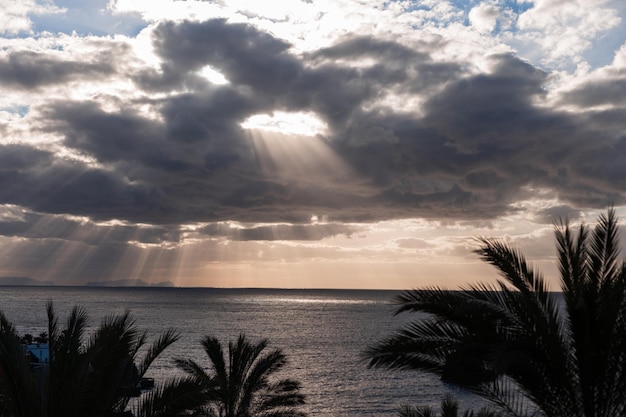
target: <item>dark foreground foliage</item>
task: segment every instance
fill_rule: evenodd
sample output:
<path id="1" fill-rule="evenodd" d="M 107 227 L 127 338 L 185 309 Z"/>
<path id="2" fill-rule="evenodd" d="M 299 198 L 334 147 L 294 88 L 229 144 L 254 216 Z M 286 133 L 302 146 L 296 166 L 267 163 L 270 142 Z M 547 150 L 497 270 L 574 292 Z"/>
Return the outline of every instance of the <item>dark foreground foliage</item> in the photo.
<path id="1" fill-rule="evenodd" d="M 276 379 L 275 374 L 281 370 L 287 362 L 285 355 L 279 349 L 267 350 L 268 343 L 265 339 L 255 343 L 249 340 L 242 334 L 236 342 L 230 341 L 226 353 L 219 340 L 212 336 L 207 336 L 201 341 L 208 359 L 208 372 L 199 364 L 191 360 L 177 360 L 178 366 L 195 379 L 200 386 L 204 387 L 210 398 L 203 410 L 204 415 L 212 417 L 303 417 L 307 415 L 299 409 L 305 403 L 305 396 L 301 394 L 299 382 L 289 379 Z"/>
<path id="2" fill-rule="evenodd" d="M 25 353 L 25 348 L 15 328 L 0 311 L 0 416 L 13 417 L 117 417 L 130 415 L 129 402 L 139 395 L 138 388 L 141 380 L 155 359 L 169 346 L 180 338 L 172 328 L 162 334 L 148 346 L 146 332 L 139 331 L 129 314 L 105 317 L 90 337 L 86 337 L 87 314 L 83 308 L 75 307 L 68 317 L 64 326 L 60 325 L 51 303 L 47 306 L 48 322 L 49 363 L 35 364 Z M 143 398 L 134 411 L 138 415 L 145 417 L 173 417 L 186 415 L 206 402 L 206 394 L 188 379 L 176 379 L 157 386 L 150 394 Z"/>
<path id="3" fill-rule="evenodd" d="M 299 408 L 304 402 L 299 382 L 288 379 L 275 380 L 273 375 L 286 365 L 286 356 L 279 350 L 266 350 L 267 340 L 252 344 L 243 335 L 234 343 L 229 343 L 228 358 L 224 354 L 220 343 L 216 338 L 208 336 L 201 342 L 209 358 L 211 372 L 207 373 L 201 366 L 190 360 L 177 360 L 180 367 L 187 372 L 185 376 L 173 378 L 157 385 L 147 392 L 140 392 L 141 383 L 152 363 L 180 336 L 172 329 L 168 329 L 149 345 L 146 332 L 138 329 L 128 313 L 105 317 L 98 328 L 87 338 L 87 313 L 82 307 L 74 307 L 62 328 L 50 302 L 47 307 L 48 329 L 44 339 L 49 345 L 49 360 L 39 364 L 27 354 L 26 345 L 35 340 L 29 335 L 20 336 L 8 319 L 0 311 L 0 417 L 173 417 L 192 416 L 247 417 L 305 417 Z"/>
<path id="4" fill-rule="evenodd" d="M 555 232 L 563 302 L 550 292 L 542 276 L 533 270 L 520 253 L 499 240 L 481 239 L 482 246 L 477 252 L 481 258 L 498 269 L 502 278 L 496 285 L 478 284 L 460 291 L 446 291 L 440 288 L 406 291 L 398 296 L 398 312 L 429 312 L 429 319 L 416 321 L 366 351 L 370 366 L 397 369 L 412 369 L 435 373 L 447 381 L 467 388 L 487 399 L 508 415 L 523 416 L 533 413 L 553 417 L 617 417 L 626 415 L 626 338 L 625 267 L 619 258 L 618 224 L 614 210 L 609 210 L 592 229 L 581 225 L 576 231 L 563 222 L 556 224 Z"/>
<path id="5" fill-rule="evenodd" d="M 503 417 L 503 413 L 498 413 L 484 408 L 476 412 L 471 410 L 466 410 L 463 414 L 459 414 L 459 405 L 452 397 L 446 396 L 441 403 L 441 410 L 440 417 Z M 438 417 L 437 411 L 428 406 L 420 407 L 404 405 L 401 409 L 399 415 L 401 417 Z"/>

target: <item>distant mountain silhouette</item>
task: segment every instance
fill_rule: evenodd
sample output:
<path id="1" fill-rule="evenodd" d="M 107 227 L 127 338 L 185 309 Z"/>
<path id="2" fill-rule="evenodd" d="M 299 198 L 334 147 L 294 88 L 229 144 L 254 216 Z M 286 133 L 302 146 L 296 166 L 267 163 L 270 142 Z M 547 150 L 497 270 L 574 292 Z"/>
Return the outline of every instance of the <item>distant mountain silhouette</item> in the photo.
<path id="1" fill-rule="evenodd" d="M 144 287 L 148 286 L 151 287 L 174 287 L 175 285 L 170 281 L 164 281 L 156 283 L 149 283 L 145 281 L 138 279 L 120 279 L 122 280 L 100 281 L 94 281 L 86 283 L 85 286 L 98 287 Z"/>
<path id="2" fill-rule="evenodd" d="M 15 276 L 16 277 L 8 276 L 0 277 L 0 286 L 55 286 L 56 284 L 51 281 L 42 281 L 34 279 L 29 277 Z"/>

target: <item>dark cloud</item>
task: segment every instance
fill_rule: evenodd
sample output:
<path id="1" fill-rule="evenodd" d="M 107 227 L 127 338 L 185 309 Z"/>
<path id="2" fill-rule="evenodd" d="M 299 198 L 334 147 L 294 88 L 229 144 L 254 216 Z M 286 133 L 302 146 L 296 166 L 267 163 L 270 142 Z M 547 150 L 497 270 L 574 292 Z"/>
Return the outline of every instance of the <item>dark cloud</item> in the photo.
<path id="1" fill-rule="evenodd" d="M 51 158 L 51 154 L 26 145 L 12 144 L 11 144 L 0 147 L 0 175 L 6 178 L 19 179 L 12 176 L 18 174 L 22 171 L 27 170 L 31 167 L 45 165 L 49 163 Z"/>
<path id="2" fill-rule="evenodd" d="M 94 102 L 54 102 L 44 113 L 44 120 L 48 122 L 48 131 L 63 133 L 65 145 L 75 149 L 81 153 L 94 157 L 100 162 L 111 164 L 120 170 L 129 171 L 128 175 L 132 177 L 134 168 L 140 167 L 168 171 L 192 170 L 192 166 L 183 152 L 177 152 L 172 145 L 168 147 L 160 124 L 137 114 L 131 110 L 115 113 L 105 112 Z"/>
<path id="3" fill-rule="evenodd" d="M 613 106 L 617 105 L 622 107 L 626 105 L 626 79 L 616 78 L 604 78 L 584 83 L 573 90 L 566 93 L 561 97 L 560 104 L 573 105 L 580 107 L 607 106 Z"/>
<path id="4" fill-rule="evenodd" d="M 532 196 L 531 188 L 551 189 L 563 199 L 584 207 L 603 207 L 610 201 L 622 201 L 626 187 L 622 179 L 624 163 L 623 139 L 597 130 L 582 117 L 552 111 L 534 105 L 545 93 L 546 74 L 510 55 L 491 56 L 492 72 L 450 80 L 442 90 L 425 102 L 423 118 L 402 114 L 378 114 L 371 112 L 355 113 L 346 130 L 347 148 L 342 152 L 359 171 L 384 190 L 382 195 L 396 207 L 413 208 L 413 213 L 421 216 L 482 217 L 496 217 L 511 210 L 510 203 Z"/>
<path id="5" fill-rule="evenodd" d="M 59 84 L 74 80 L 91 79 L 105 75 L 112 75 L 115 71 L 114 58 L 118 58 L 127 51 L 126 47 L 118 45 L 112 50 L 108 50 L 90 57 L 90 62 L 66 60 L 59 55 L 40 53 L 29 51 L 17 51 L 9 53 L 0 60 L 0 84 L 9 87 L 28 89 L 33 89 L 49 85 Z"/>
<path id="6" fill-rule="evenodd" d="M 490 74 L 481 74 L 453 81 L 439 94 L 429 100 L 425 106 L 426 117 L 424 123 L 435 128 L 440 134 L 445 136 L 446 146 L 456 149 L 457 153 L 463 154 L 513 152 L 527 146 L 527 142 L 535 138 L 519 141 L 519 132 L 511 130 L 511 122 L 520 127 L 527 125 L 540 117 L 542 112 L 532 106 L 531 101 L 545 94 L 543 87 L 546 74 L 512 56 L 503 55 L 490 57 L 495 67 Z"/>
<path id="7" fill-rule="evenodd" d="M 51 152 L 34 149 L 25 145 L 0 145 L 0 161 L 8 161 L 0 169 L 0 203 L 19 205 L 39 212 L 60 213 L 89 216 L 98 219 L 132 219 L 138 221 L 154 218 L 163 208 L 155 191 L 136 183 L 131 182 L 112 171 L 95 168 L 76 161 L 59 159 Z"/>
<path id="8" fill-rule="evenodd" d="M 1 146 L 0 201 L 41 212 L 79 214 L 102 220 L 115 219 L 167 225 L 181 223 L 222 221 L 308 223 L 312 215 L 325 215 L 332 221 L 370 221 L 412 217 L 478 219 L 492 219 L 512 211 L 512 203 L 535 196 L 533 189 L 549 190 L 573 207 L 599 207 L 624 201 L 626 171 L 623 112 L 615 109 L 590 114 L 558 112 L 537 104 L 545 101 L 547 74 L 510 54 L 486 56 L 487 70 L 478 73 L 453 62 L 434 62 L 430 55 L 438 45 L 416 43 L 414 47 L 363 37 L 346 38 L 342 43 L 303 56 L 294 54 L 289 43 L 248 25 L 212 20 L 204 22 L 160 23 L 154 31 L 154 45 L 163 62 L 159 71 L 139 71 L 130 76 L 148 93 L 160 88 L 167 93 L 147 102 L 129 102 L 116 111 L 106 111 L 96 102 L 53 102 L 38 110 L 43 131 L 62 137 L 64 146 L 98 163 L 59 160 L 54 154 L 26 146 Z M 275 111 L 313 111 L 330 126 L 324 137 L 308 138 L 297 136 L 259 142 L 240 125 L 248 116 Z M 248 229 L 236 238 L 265 240 L 285 236 L 331 236 L 321 229 L 299 226 L 289 232 L 279 229 Z M 380 106 L 376 100 L 397 94 L 423 102 L 420 114 L 394 109 L 393 98 Z M 195 72 L 207 64 L 223 73 L 230 83 L 219 87 L 202 80 Z M 148 102 L 160 115 L 155 119 L 132 109 Z M 346 165 L 340 169 L 327 161 L 304 164 L 298 160 L 331 157 Z M 33 86 L 45 81 L 31 75 Z M 310 152 L 305 158 L 289 150 Z"/>
<path id="9" fill-rule="evenodd" d="M 17 207 L 4 207 L 0 217 L 0 236 L 35 239 L 73 241 L 92 246 L 96 246 L 104 243 L 111 244 L 115 242 L 119 244 L 125 244 L 129 241 L 146 244 L 175 244 L 180 241 L 181 235 L 180 230 L 155 226 L 123 224 L 99 224 L 61 215 L 55 215 L 26 211 Z"/>
<path id="10" fill-rule="evenodd" d="M 422 89 L 436 85 L 459 71 L 460 67 L 455 64 L 442 65 L 433 63 L 426 52 L 412 49 L 391 41 L 381 41 L 368 37 L 358 37 L 301 58 L 292 53 L 290 44 L 247 24 L 231 24 L 220 19 L 203 22 L 165 23 L 158 26 L 154 34 L 155 49 L 163 59 L 161 75 L 152 72 L 138 74 L 138 83 L 146 88 L 178 86 L 197 81 L 196 71 L 207 65 L 221 71 L 240 92 L 244 87 L 250 90 L 259 103 L 257 111 L 287 110 L 292 111 L 306 110 L 316 112 L 335 128 L 341 129 L 344 122 L 367 101 L 384 94 L 388 89 L 401 88 Z M 364 58 L 374 59 L 374 63 L 355 67 Z"/>
<path id="11" fill-rule="evenodd" d="M 408 60 L 431 60 L 428 54 L 392 41 L 376 39 L 371 37 L 352 37 L 344 40 L 335 45 L 321 49 L 310 54 L 313 61 L 320 60 L 326 61 L 331 60 L 344 60 L 352 64 L 354 63 L 359 64 L 358 58 L 369 58 L 374 59 L 379 62 L 405 62 Z"/>
<path id="12" fill-rule="evenodd" d="M 301 225 L 279 224 L 268 226 L 256 226 L 248 227 L 241 225 L 234 227 L 221 223 L 215 223 L 198 230 L 203 234 L 213 237 L 222 237 L 238 241 L 273 241 L 282 240 L 291 241 L 295 240 L 306 241 L 315 241 L 339 235 L 345 235 L 349 236 L 362 229 L 359 227 L 336 223 L 328 224 L 315 224 Z"/>
<path id="13" fill-rule="evenodd" d="M 226 87 L 220 87 L 202 94 L 185 94 L 174 97 L 163 104 L 162 114 L 166 121 L 167 139 L 177 142 L 190 142 L 201 141 L 215 145 L 220 143 L 227 147 L 236 149 L 241 141 L 242 131 L 239 123 L 263 107 L 252 97 L 234 89 Z"/>
<path id="14" fill-rule="evenodd" d="M 169 22 L 161 24 L 155 31 L 154 45 L 157 52 L 164 60 L 163 67 L 164 73 L 175 72 L 188 72 L 195 71 L 207 65 L 212 65 L 225 73 L 230 81 L 235 84 L 252 86 L 270 91 L 282 88 L 283 85 L 288 84 L 297 76 L 301 65 L 288 51 L 290 44 L 246 24 L 230 24 L 221 19 L 198 23 L 188 22 L 180 24 Z"/>
<path id="15" fill-rule="evenodd" d="M 545 224 L 553 224 L 557 223 L 561 221 L 566 222 L 576 222 L 580 219 L 582 214 L 580 210 L 567 205 L 560 205 L 542 209 L 537 212 L 535 217 L 535 221 Z"/>

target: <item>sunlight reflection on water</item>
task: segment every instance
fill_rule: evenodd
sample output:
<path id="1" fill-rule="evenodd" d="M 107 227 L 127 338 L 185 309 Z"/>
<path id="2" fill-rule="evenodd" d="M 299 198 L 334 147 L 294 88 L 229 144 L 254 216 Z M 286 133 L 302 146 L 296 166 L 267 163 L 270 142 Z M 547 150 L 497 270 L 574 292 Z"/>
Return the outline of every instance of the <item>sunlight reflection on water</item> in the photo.
<path id="1" fill-rule="evenodd" d="M 262 297 L 254 299 L 254 297 L 248 301 L 254 304 L 283 304 L 287 303 L 291 304 L 295 303 L 314 304 L 357 304 L 361 305 L 378 304 L 382 302 L 378 300 L 351 299 L 341 298 L 324 298 L 302 297 L 283 297 L 285 298 L 277 297 Z"/>

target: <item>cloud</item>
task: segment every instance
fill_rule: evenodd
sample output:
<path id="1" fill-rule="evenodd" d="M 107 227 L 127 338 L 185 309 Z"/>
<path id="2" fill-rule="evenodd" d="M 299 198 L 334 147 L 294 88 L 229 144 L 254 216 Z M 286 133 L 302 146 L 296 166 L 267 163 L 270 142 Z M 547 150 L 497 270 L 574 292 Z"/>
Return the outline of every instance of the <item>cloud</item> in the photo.
<path id="1" fill-rule="evenodd" d="M 537 44 L 543 50 L 543 63 L 558 64 L 565 64 L 570 59 L 576 62 L 581 62 L 583 53 L 593 46 L 599 36 L 620 25 L 621 19 L 617 12 L 618 3 L 606 5 L 607 1 L 603 0 L 585 1 L 540 0 L 535 2 L 533 7 L 523 12 L 518 18 L 517 26 L 521 32 L 519 36 L 523 40 Z"/>
<path id="2" fill-rule="evenodd" d="M 626 89 L 625 79 L 626 73 L 626 43 L 619 50 L 615 51 L 613 62 L 608 65 L 598 68 L 592 71 L 583 69 L 580 76 L 570 80 L 562 89 L 555 94 L 557 101 L 559 105 L 573 107 L 578 111 L 583 110 L 601 111 L 623 109 L 626 107 L 626 102 L 624 98 L 624 93 Z"/>
<path id="3" fill-rule="evenodd" d="M 395 242 L 398 247 L 405 249 L 412 249 L 416 250 L 429 249 L 434 249 L 435 245 L 423 239 L 415 238 L 404 238 L 400 239 L 397 239 Z"/>
<path id="4" fill-rule="evenodd" d="M 410 47 L 393 41 L 360 36 L 346 37 L 338 44 L 305 54 L 295 54 L 288 43 L 252 26 L 216 19 L 202 22 L 168 22 L 155 25 L 153 37 L 161 68 L 148 79 L 140 68 L 130 74 L 147 96 L 107 109 L 93 101 L 53 101 L 39 106 L 37 114 L 41 131 L 59 138 L 70 153 L 94 159 L 95 164 L 84 162 L 68 164 L 51 153 L 38 153 L 22 146 L 19 153 L 39 155 L 46 162 L 23 167 L 17 183 L 6 186 L 4 202 L 42 211 L 150 223 L 225 221 L 306 223 L 314 213 L 338 221 L 358 222 L 422 216 L 428 218 L 494 218 L 512 211 L 513 202 L 530 196 L 532 188 L 551 189 L 566 202 L 595 207 L 622 202 L 624 165 L 621 150 L 623 139 L 608 133 L 594 133 L 594 116 L 567 113 L 547 106 L 547 73 L 510 54 L 493 54 L 484 58 L 480 68 L 434 57 L 438 44 L 418 43 Z M 281 137 L 255 139 L 240 124 L 250 116 L 275 111 L 307 111 L 319 117 L 329 127 L 323 138 Z M 219 86 L 198 78 L 197 70 L 209 65 L 222 73 L 231 83 Z M 409 96 L 416 100 L 412 111 L 395 111 L 392 104 Z M 92 67 L 119 73 L 122 63 L 106 66 L 98 57 Z M 30 55 L 30 69 L 51 60 L 44 55 Z M 288 163 L 302 151 L 315 152 L 298 164 Z M 79 72 L 59 70 L 58 81 Z M 157 90 L 166 94 L 147 100 Z M 138 110 L 148 104 L 152 112 Z"/>
<path id="5" fill-rule="evenodd" d="M 537 222 L 547 224 L 557 224 L 561 221 L 574 223 L 580 219 L 582 214 L 581 211 L 574 208 L 570 206 L 564 205 L 560 205 L 542 209 L 537 212 L 535 217 Z"/>
<path id="6" fill-rule="evenodd" d="M 163 59 L 162 70 L 167 76 L 171 70 L 175 73 L 187 73 L 198 70 L 209 64 L 228 75 L 227 79 L 236 84 L 253 85 L 258 88 L 278 89 L 299 71 L 299 64 L 287 51 L 289 44 L 246 24 L 229 24 L 223 19 L 215 19 L 203 22 L 185 22 L 178 24 L 171 22 L 159 23 L 154 32 L 154 45 L 158 55 Z"/>
<path id="7" fill-rule="evenodd" d="M 22 145 L 0 145 L 0 159 L 6 162 L 0 170 L 0 203 L 5 204 L 19 205 L 34 211 L 88 216 L 98 219 L 110 219 L 115 218 L 126 219 L 133 218 L 137 220 L 144 217 L 150 211 L 159 211 L 159 205 L 155 195 L 139 184 L 133 185 L 113 172 L 89 167 L 74 161 L 66 161 L 56 158 L 53 153 Z"/>
<path id="8" fill-rule="evenodd" d="M 57 7 L 50 2 L 46 1 L 42 3 L 34 0 L 23 0 L 18 2 L 10 0 L 0 0 L 0 19 L 3 23 L 0 29 L 0 34 L 16 35 L 22 32 L 32 33 L 33 23 L 29 15 L 65 13 L 65 9 Z"/>
<path id="9" fill-rule="evenodd" d="M 481 32 L 491 32 L 495 30 L 499 14 L 499 9 L 495 5 L 487 3 L 480 3 L 479 5 L 471 9 L 468 16 L 471 24 Z"/>
<path id="10" fill-rule="evenodd" d="M 181 239 L 181 231 L 163 227 L 116 222 L 112 223 L 97 223 L 85 218 L 39 213 L 25 210 L 16 206 L 4 206 L 0 209 L 0 236 L 33 239 L 67 241 L 81 243 L 92 246 L 115 243 L 124 245 L 131 241 L 137 243 L 168 246 L 178 244 Z"/>
<path id="11" fill-rule="evenodd" d="M 258 226 L 250 226 L 248 227 L 241 225 L 234 226 L 221 223 L 215 223 L 199 229 L 200 233 L 213 237 L 221 237 L 237 241 L 317 241 L 328 237 L 332 237 L 340 234 L 350 236 L 363 228 L 359 226 L 340 224 L 317 224 L 299 225 L 281 224 Z"/>
<path id="12" fill-rule="evenodd" d="M 70 81 L 110 75 L 115 71 L 112 62 L 114 51 L 106 51 L 95 57 L 91 57 L 90 62 L 81 61 L 67 61 L 57 55 L 40 53 L 28 51 L 13 51 L 0 59 L 0 84 L 9 87 L 28 89 L 32 90 L 42 86 L 64 83 Z"/>
<path id="13" fill-rule="evenodd" d="M 584 108 L 604 106 L 626 106 L 626 80 L 619 78 L 603 78 L 598 80 L 591 80 L 572 91 L 563 94 L 562 98 L 562 102 L 572 106 L 576 106 Z"/>

